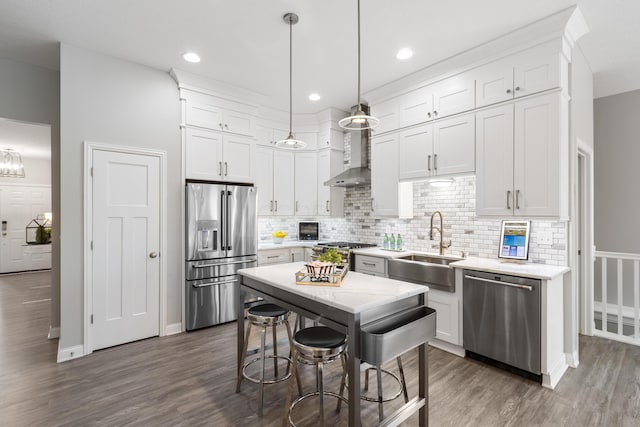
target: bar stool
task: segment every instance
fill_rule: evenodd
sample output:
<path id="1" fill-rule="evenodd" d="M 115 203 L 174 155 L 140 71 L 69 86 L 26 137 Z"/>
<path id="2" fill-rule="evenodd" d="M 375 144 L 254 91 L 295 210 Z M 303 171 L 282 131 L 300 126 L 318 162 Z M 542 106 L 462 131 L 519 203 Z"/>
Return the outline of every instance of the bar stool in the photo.
<path id="1" fill-rule="evenodd" d="M 369 386 L 369 372 L 373 370 L 376 371 L 377 383 L 377 398 L 370 397 L 365 394 L 361 395 L 361 399 L 370 402 L 378 402 L 379 421 L 381 422 L 384 418 L 383 403 L 394 400 L 402 394 L 406 404 L 409 401 L 407 388 L 401 358 L 399 355 L 396 359 L 399 371 L 399 376 L 387 370 L 380 367 L 382 366 L 370 366 L 365 368 L 365 372 L 364 393 L 368 392 Z M 383 372 L 388 375 L 397 382 L 401 389 L 394 395 L 389 397 L 383 397 L 382 376 Z"/>
<path id="2" fill-rule="evenodd" d="M 277 383 L 288 379 L 292 373 L 290 369 L 294 349 L 290 325 L 288 321 L 291 312 L 275 304 L 267 303 L 254 306 L 249 309 L 247 315 L 249 322 L 245 336 L 242 357 L 240 365 L 242 367 L 241 372 L 238 373 L 236 393 L 240 392 L 241 382 L 243 378 L 260 385 L 259 390 L 259 401 L 258 414 L 261 418 L 263 411 L 264 385 Z M 261 343 L 260 350 L 258 357 L 248 362 L 246 360 L 249 339 L 252 326 L 261 327 Z M 283 324 L 286 328 L 290 347 L 290 352 L 289 356 L 279 356 L 277 353 L 277 336 L 276 327 Z M 272 358 L 274 363 L 274 380 L 265 380 L 265 367 L 267 358 Z M 266 355 L 266 331 L 268 327 L 272 327 L 273 345 L 273 355 Z M 247 374 L 246 369 L 255 362 L 261 362 L 260 378 L 254 378 Z M 278 377 L 278 359 L 287 359 L 287 371 L 285 375 Z M 296 370 L 295 374 L 299 390 L 301 390 L 299 377 Z"/>
<path id="3" fill-rule="evenodd" d="M 346 348 L 347 340 L 346 335 L 324 326 L 314 326 L 296 332 L 293 342 L 295 350 L 293 360 L 293 370 L 297 379 L 297 362 L 308 365 L 314 365 L 316 369 L 316 391 L 302 395 L 289 405 L 291 398 L 292 385 L 290 383 L 285 410 L 285 415 L 291 426 L 295 427 L 291 414 L 294 408 L 304 400 L 317 396 L 319 400 L 319 426 L 324 427 L 325 423 L 324 416 L 324 396 L 332 396 L 339 400 L 335 411 L 339 412 L 342 402 L 348 403 L 347 399 L 342 396 L 345 387 L 346 371 Z M 330 363 L 340 358 L 343 370 L 339 394 L 324 390 L 323 369 L 325 364 Z"/>

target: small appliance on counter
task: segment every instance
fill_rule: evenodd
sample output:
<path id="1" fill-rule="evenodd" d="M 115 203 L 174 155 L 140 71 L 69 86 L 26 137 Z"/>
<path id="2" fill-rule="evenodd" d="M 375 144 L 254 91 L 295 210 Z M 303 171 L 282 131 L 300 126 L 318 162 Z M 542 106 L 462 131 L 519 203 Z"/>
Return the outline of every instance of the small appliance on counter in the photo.
<path id="1" fill-rule="evenodd" d="M 298 240 L 303 241 L 317 241 L 319 238 L 319 222 L 299 222 L 298 233 Z"/>

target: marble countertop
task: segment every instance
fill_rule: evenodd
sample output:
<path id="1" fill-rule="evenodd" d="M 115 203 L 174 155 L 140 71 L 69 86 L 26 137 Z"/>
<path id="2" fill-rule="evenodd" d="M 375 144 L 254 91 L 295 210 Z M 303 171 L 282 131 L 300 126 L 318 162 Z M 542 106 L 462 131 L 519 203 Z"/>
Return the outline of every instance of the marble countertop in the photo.
<path id="1" fill-rule="evenodd" d="M 297 285 L 295 281 L 295 273 L 305 267 L 303 262 L 273 265 L 243 269 L 239 270 L 240 275 L 269 284 L 274 287 L 283 289 L 351 313 L 358 313 L 402 299 L 423 293 L 428 292 L 428 287 L 401 281 L 363 274 L 349 271 L 345 277 L 340 287 Z"/>
<path id="2" fill-rule="evenodd" d="M 450 267 L 505 274 L 544 280 L 551 280 L 570 271 L 570 267 L 523 262 L 524 263 L 509 262 L 497 259 L 479 258 L 464 258 L 447 255 L 445 253 L 444 257 L 451 258 L 458 258 L 459 260 L 451 263 Z M 438 254 L 409 250 L 405 250 L 401 252 L 391 251 L 376 247 L 372 248 L 356 249 L 352 251 L 358 255 L 366 255 L 389 259 L 416 254 L 437 257 L 442 257 Z"/>
<path id="3" fill-rule="evenodd" d="M 452 267 L 457 268 L 468 269 L 502 274 L 506 274 L 544 280 L 551 280 L 570 271 L 570 268 L 565 266 L 557 266 L 533 263 L 524 263 L 506 262 L 502 260 L 482 258 L 468 258 L 451 264 Z"/>

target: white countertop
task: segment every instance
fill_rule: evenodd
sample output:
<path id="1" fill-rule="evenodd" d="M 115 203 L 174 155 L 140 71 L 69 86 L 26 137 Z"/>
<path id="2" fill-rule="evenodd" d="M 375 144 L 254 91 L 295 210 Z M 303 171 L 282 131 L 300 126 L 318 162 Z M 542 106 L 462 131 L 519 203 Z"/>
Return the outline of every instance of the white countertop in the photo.
<path id="1" fill-rule="evenodd" d="M 489 272 L 501 274 L 506 274 L 545 280 L 551 280 L 570 271 L 570 268 L 565 266 L 557 266 L 533 263 L 524 263 L 506 262 L 502 260 L 481 258 L 469 258 L 450 264 L 453 268 L 458 268 Z"/>
<path id="2" fill-rule="evenodd" d="M 386 278 L 367 275 L 350 271 L 346 275 L 340 287 L 297 285 L 295 281 L 295 273 L 304 268 L 304 262 L 273 265 L 238 270 L 240 275 L 266 283 L 274 287 L 283 289 L 351 313 L 357 313 L 402 299 L 427 292 L 429 287 Z"/>
<path id="3" fill-rule="evenodd" d="M 294 240 L 288 241 L 285 240 L 282 244 L 275 244 L 270 240 L 258 241 L 258 250 L 283 249 L 295 247 L 312 247 L 317 245 L 318 241 L 298 241 Z"/>
<path id="4" fill-rule="evenodd" d="M 394 258 L 409 255 L 417 252 L 409 250 L 397 251 L 386 250 L 380 247 L 370 247 L 372 248 L 353 249 L 351 252 L 358 255 L 365 255 L 378 257 L 383 258 Z"/>

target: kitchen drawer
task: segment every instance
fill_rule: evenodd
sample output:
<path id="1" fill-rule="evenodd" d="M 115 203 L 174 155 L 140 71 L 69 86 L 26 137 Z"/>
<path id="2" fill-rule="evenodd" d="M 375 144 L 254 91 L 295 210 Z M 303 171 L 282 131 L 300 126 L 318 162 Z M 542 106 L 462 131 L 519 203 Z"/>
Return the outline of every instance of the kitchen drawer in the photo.
<path id="1" fill-rule="evenodd" d="M 386 276 L 386 260 L 383 258 L 360 255 L 356 255 L 355 260 L 355 271 L 360 272 L 367 274 L 372 274 L 382 276 Z"/>
<path id="2" fill-rule="evenodd" d="M 262 266 L 262 265 L 283 263 L 287 263 L 291 262 L 289 249 L 274 249 L 276 250 L 258 251 L 258 265 Z"/>

